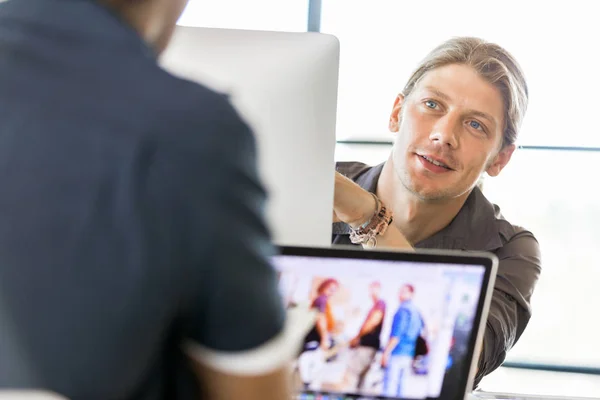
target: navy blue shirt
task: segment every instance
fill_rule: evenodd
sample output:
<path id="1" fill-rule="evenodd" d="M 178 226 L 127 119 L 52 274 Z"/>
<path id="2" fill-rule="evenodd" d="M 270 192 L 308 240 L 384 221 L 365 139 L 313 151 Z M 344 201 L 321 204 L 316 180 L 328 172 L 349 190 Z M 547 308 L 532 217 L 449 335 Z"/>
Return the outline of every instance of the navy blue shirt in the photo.
<path id="1" fill-rule="evenodd" d="M 267 258 L 273 251 L 263 220 L 265 193 L 258 180 L 254 138 L 224 96 L 199 85 L 173 77 L 159 68 L 154 53 L 131 28 L 103 7 L 90 0 L 12 0 L 0 6 L 0 388 L 46 388 L 73 399 L 197 399 L 196 387 L 180 345 L 188 339 L 215 351 L 237 352 L 255 348 L 280 333 L 285 318 L 277 289 L 276 276 Z"/>

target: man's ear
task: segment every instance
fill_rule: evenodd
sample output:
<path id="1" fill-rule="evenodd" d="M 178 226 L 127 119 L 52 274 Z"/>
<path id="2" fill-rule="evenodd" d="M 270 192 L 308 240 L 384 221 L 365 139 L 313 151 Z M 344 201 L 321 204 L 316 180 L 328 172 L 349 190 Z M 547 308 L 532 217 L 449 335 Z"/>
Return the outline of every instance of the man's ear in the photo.
<path id="1" fill-rule="evenodd" d="M 394 104 L 390 117 L 389 122 L 389 130 L 392 132 L 398 132 L 400 124 L 402 106 L 403 106 L 405 98 L 403 94 L 399 94 L 396 98 Z"/>
<path id="2" fill-rule="evenodd" d="M 503 168 L 507 165 L 511 158 L 513 153 L 516 148 L 515 144 L 503 147 L 495 157 L 492 163 L 487 167 L 486 171 L 488 175 L 494 177 L 500 174 Z"/>

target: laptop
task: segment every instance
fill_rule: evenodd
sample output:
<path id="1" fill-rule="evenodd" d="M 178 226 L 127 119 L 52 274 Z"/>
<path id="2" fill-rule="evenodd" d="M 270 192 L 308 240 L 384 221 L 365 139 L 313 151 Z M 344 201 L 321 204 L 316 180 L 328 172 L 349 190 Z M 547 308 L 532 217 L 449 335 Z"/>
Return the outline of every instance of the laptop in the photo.
<path id="1" fill-rule="evenodd" d="M 492 254 L 443 251 L 394 252 L 388 251 L 368 251 L 346 247 L 316 248 L 283 246 L 272 261 L 278 273 L 280 291 L 286 308 L 308 307 L 318 312 L 316 323 L 304 339 L 301 350 L 294 363 L 293 378 L 298 400 L 393 399 L 464 399 L 472 388 L 486 320 L 497 269 L 497 258 Z"/>

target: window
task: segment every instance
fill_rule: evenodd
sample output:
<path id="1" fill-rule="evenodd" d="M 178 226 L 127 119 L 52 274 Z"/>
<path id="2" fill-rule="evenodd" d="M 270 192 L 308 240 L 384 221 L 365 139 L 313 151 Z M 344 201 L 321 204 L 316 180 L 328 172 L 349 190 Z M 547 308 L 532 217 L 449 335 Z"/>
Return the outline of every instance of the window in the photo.
<path id="1" fill-rule="evenodd" d="M 182 25 L 218 28 L 284 31 L 306 31 L 308 14 L 308 0 L 256 0 L 250 1 L 230 0 L 207 1 L 203 0 L 191 0 L 178 23 Z"/>
<path id="2" fill-rule="evenodd" d="M 467 0 L 414 2 L 391 0 L 353 1 L 340 0 L 323 0 L 321 31 L 336 35 L 341 43 L 340 83 L 338 117 L 338 141 L 392 141 L 387 123 L 394 99 L 420 60 L 434 47 L 452 36 L 477 36 L 502 45 L 516 57 L 526 73 L 530 94 L 530 104 L 520 135 L 520 145 L 536 146 L 600 147 L 600 127 L 596 122 L 596 96 L 600 91 L 600 77 L 591 67 L 597 58 L 595 41 L 600 35 L 600 27 L 595 20 L 595 3 L 590 1 L 552 2 L 539 3 L 511 0 L 496 4 Z M 600 204 L 595 195 L 595 167 L 600 161 L 600 152 L 520 149 L 499 177 L 484 179 L 484 191 L 490 200 L 500 205 L 506 218 L 534 232 L 540 243 L 543 257 L 543 273 L 533 299 L 534 315 L 524 335 L 508 357 L 510 361 L 600 368 L 600 345 L 596 333 L 596 310 L 600 297 L 597 286 L 600 281 L 596 250 L 600 240 Z M 336 155 L 337 160 L 358 160 L 373 164 L 386 161 L 390 145 L 354 145 L 338 144 Z"/>
<path id="3" fill-rule="evenodd" d="M 535 234 L 541 245 L 543 261 L 543 273 L 533 298 L 534 316 L 522 339 L 510 354 L 510 360 L 533 361 L 544 364 L 573 364 L 590 367 L 600 367 L 600 344 L 597 333 L 597 307 L 600 303 L 598 256 L 597 249 L 600 239 L 598 224 L 600 220 L 600 203 L 597 199 L 594 171 L 600 160 L 600 152 L 547 151 L 541 150 L 522 150 L 517 152 L 502 174 L 496 178 L 487 178 L 484 182 L 484 191 L 490 200 L 500 205 L 507 219 L 523 224 Z"/>
<path id="4" fill-rule="evenodd" d="M 413 69 L 429 50 L 452 36 L 476 36 L 498 43 L 510 51 L 519 61 L 527 76 L 530 92 L 530 105 L 521 133 L 520 145 L 570 146 L 600 146 L 600 126 L 596 122 L 595 106 L 597 93 L 600 93 L 600 75 L 594 70 L 598 60 L 597 39 L 600 35 L 600 26 L 597 22 L 596 2 L 583 0 L 543 2 L 512 0 L 490 3 L 473 0 L 439 0 L 417 1 L 379 0 L 362 1 L 323 0 L 321 31 L 336 35 L 341 43 L 338 138 L 357 140 L 391 140 L 387 130 L 387 122 L 394 98 L 402 88 Z"/>
<path id="5" fill-rule="evenodd" d="M 506 47 L 518 60 L 526 73 L 530 92 L 530 104 L 520 136 L 520 144 L 530 147 L 518 151 L 500 177 L 484 179 L 484 191 L 490 200 L 500 205 L 504 214 L 511 222 L 522 225 L 534 232 L 540 242 L 543 256 L 543 274 L 533 299 L 534 315 L 524 335 L 508 357 L 510 361 L 600 368 L 600 342 L 596 338 L 596 305 L 600 304 L 600 292 L 595 289 L 600 279 L 595 250 L 600 242 L 600 204 L 595 197 L 594 166 L 600 164 L 600 151 L 539 150 L 543 146 L 600 147 L 600 125 L 596 123 L 596 94 L 600 92 L 600 75 L 595 72 L 597 39 L 600 35 L 595 2 L 580 0 L 565 2 L 541 2 L 511 0 L 495 3 L 467 0 L 442 1 L 354 0 L 256 0 L 252 2 L 237 0 L 204 1 L 192 0 L 179 23 L 183 25 L 246 29 L 307 31 L 308 6 L 321 3 L 321 32 L 335 34 L 341 41 L 341 55 L 338 118 L 337 160 L 356 160 L 374 164 L 385 161 L 389 154 L 392 136 L 387 130 L 387 123 L 393 100 L 418 62 L 435 46 L 452 36 L 478 36 Z M 377 145 L 348 144 L 343 141 L 389 142 Z"/>

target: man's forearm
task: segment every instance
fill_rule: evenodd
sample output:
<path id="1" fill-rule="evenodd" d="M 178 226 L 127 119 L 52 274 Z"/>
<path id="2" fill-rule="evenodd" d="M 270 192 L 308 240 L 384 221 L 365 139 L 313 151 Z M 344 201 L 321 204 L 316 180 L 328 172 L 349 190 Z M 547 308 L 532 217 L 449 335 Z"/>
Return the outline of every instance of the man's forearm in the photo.
<path id="1" fill-rule="evenodd" d="M 327 324 L 325 316 L 322 314 L 320 314 L 317 319 L 316 325 L 316 329 L 319 334 L 321 338 L 321 344 L 325 344 L 324 343 L 328 344 L 329 342 L 329 334 L 327 328 Z"/>
<path id="2" fill-rule="evenodd" d="M 336 172 L 335 177 L 335 188 L 333 222 L 341 221 L 346 223 L 356 229 L 371 219 L 378 210 L 377 203 L 372 195 L 350 179 Z M 398 228 L 391 224 L 388 228 L 385 234 L 377 237 L 377 248 L 386 248 L 412 250 L 412 246 Z"/>
<path id="3" fill-rule="evenodd" d="M 373 331 L 382 321 L 383 317 L 383 313 L 379 310 L 378 310 L 372 314 L 364 323 L 361 328 L 359 332 L 358 337 L 361 337 Z"/>
<path id="4" fill-rule="evenodd" d="M 493 327 L 493 324 L 498 324 L 497 319 L 492 324 L 489 318 L 485 329 L 483 342 L 479 357 L 477 371 L 475 379 L 475 386 L 477 386 L 483 377 L 489 374 L 495 370 L 504 362 L 507 353 L 514 343 L 505 335 L 496 333 L 496 331 Z"/>
<path id="5" fill-rule="evenodd" d="M 476 378 L 476 383 L 499 367 L 504 361 L 508 352 L 514 345 L 517 339 L 524 330 L 527 325 L 530 315 L 527 311 L 521 307 L 515 300 L 505 295 L 503 291 L 495 290 L 492 299 L 484 333 L 484 337 L 480 360 L 478 366 L 478 372 Z"/>
<path id="6" fill-rule="evenodd" d="M 398 344 L 399 340 L 397 337 L 391 337 L 385 349 L 384 353 L 387 355 L 389 355 L 393 350 L 396 346 Z"/>
<path id="7" fill-rule="evenodd" d="M 364 324 L 363 325 L 359 332 L 358 337 L 362 337 L 368 334 L 373 331 L 376 325 L 377 324 L 369 324 L 368 322 Z"/>
<path id="8" fill-rule="evenodd" d="M 506 352 L 504 351 L 499 354 L 494 350 L 496 345 L 497 339 L 496 335 L 489 325 L 485 328 L 484 338 L 479 356 L 477 371 L 475 379 L 475 385 L 478 385 L 482 378 L 495 370 L 499 366 L 501 365 L 505 358 Z"/>

